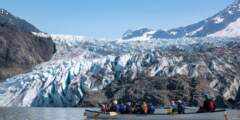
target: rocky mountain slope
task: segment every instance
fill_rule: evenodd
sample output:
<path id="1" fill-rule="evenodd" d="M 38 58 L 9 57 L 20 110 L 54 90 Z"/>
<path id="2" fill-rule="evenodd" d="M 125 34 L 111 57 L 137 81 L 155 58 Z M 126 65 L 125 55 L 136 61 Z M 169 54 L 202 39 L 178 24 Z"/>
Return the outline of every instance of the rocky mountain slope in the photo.
<path id="1" fill-rule="evenodd" d="M 125 39 L 159 39 L 164 38 L 169 39 L 187 37 L 204 37 L 208 36 L 213 37 L 240 37 L 240 30 L 239 32 L 240 24 L 240 0 L 235 0 L 234 3 L 233 3 L 223 10 L 213 16 L 194 24 L 183 27 L 176 28 L 165 31 L 166 30 L 153 30 L 145 28 L 138 30 L 134 31 L 130 30 L 125 33 L 124 34 L 122 38 Z"/>
<path id="2" fill-rule="evenodd" d="M 145 100 L 152 101 L 156 104 L 168 104 L 168 99 L 179 98 L 183 98 L 186 102 L 193 101 L 194 105 L 199 105 L 203 99 L 203 95 L 207 93 L 212 96 L 217 96 L 219 104 L 224 101 L 227 106 L 235 106 L 239 101 L 240 71 L 239 54 L 240 44 L 238 39 L 227 39 L 223 38 L 219 39 L 204 38 L 192 39 L 187 38 L 171 40 L 156 40 L 140 42 L 138 41 L 104 41 L 78 36 L 53 36 L 57 51 L 50 61 L 36 66 L 31 72 L 13 77 L 0 85 L 0 105 L 3 106 L 64 106 L 95 106 L 99 102 L 111 100 L 115 98 L 127 101 L 130 99 L 135 100 Z"/>
<path id="3" fill-rule="evenodd" d="M 4 80 L 9 77 L 25 72 L 29 70 L 35 65 L 48 60 L 50 59 L 54 52 L 54 45 L 52 39 L 49 37 L 40 37 L 32 34 L 31 32 L 39 32 L 39 30 L 29 23 L 28 23 L 24 20 L 14 16 L 5 10 L 1 9 L 0 10 L 0 81 Z"/>

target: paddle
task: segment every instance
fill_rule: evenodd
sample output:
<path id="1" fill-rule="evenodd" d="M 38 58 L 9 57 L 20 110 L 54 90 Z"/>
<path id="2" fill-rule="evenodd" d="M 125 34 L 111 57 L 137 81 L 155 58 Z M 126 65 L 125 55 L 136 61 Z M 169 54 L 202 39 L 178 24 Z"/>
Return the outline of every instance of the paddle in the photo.
<path id="1" fill-rule="evenodd" d="M 120 115 L 116 112 L 110 112 L 110 116 L 115 116 Z"/>

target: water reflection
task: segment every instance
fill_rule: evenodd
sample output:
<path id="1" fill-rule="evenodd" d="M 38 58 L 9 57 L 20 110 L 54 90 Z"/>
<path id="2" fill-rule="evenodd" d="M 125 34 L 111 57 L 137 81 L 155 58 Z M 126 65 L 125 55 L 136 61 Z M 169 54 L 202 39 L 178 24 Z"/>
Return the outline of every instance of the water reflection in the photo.
<path id="1" fill-rule="evenodd" d="M 83 120 L 84 118 L 83 114 L 85 109 L 73 108 L 0 108 L 0 120 Z"/>

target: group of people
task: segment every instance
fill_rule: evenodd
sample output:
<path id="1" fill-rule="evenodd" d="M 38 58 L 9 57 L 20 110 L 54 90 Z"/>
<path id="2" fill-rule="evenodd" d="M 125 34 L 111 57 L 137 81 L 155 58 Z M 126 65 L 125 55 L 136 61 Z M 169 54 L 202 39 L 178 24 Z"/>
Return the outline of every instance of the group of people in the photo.
<path id="1" fill-rule="evenodd" d="M 185 107 L 184 103 L 180 100 L 177 101 L 173 100 L 171 101 L 171 105 L 169 106 L 168 113 L 171 114 L 177 113 L 180 114 L 184 114 L 185 112 Z"/>
<path id="2" fill-rule="evenodd" d="M 105 112 L 114 112 L 124 114 L 154 114 L 155 110 L 155 108 L 153 104 L 145 102 L 140 102 L 134 103 L 130 102 L 124 103 L 118 103 L 117 99 L 116 101 L 115 99 L 111 104 L 105 103 L 102 105 L 102 111 Z"/>
<path id="3" fill-rule="evenodd" d="M 111 104 L 107 103 L 101 104 L 101 107 L 103 112 L 114 112 L 122 114 L 154 114 L 156 108 L 155 107 L 152 103 L 142 102 L 138 102 L 134 103 L 130 102 L 124 103 L 118 103 L 117 99 L 116 101 L 115 99 Z M 176 101 L 177 100 L 172 100 L 170 101 L 170 105 L 168 108 L 168 114 L 176 114 L 174 113 L 180 114 L 184 114 L 186 108 L 184 103 L 180 100 Z M 216 104 L 212 99 L 208 99 L 207 96 L 202 107 L 201 106 L 198 112 L 214 112 L 216 108 Z"/>

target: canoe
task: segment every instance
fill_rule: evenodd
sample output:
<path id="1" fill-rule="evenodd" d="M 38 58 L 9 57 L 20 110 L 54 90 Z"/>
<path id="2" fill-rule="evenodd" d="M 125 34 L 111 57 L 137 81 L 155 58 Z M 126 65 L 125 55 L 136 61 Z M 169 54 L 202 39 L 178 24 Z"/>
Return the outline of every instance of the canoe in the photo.
<path id="1" fill-rule="evenodd" d="M 157 114 L 150 114 L 146 115 L 138 114 L 119 114 L 109 113 L 105 113 L 98 111 L 89 110 L 85 110 L 84 116 L 88 119 L 107 119 L 127 120 L 215 120 L 224 119 L 224 115 L 225 111 L 224 109 L 219 109 L 214 112 L 208 113 L 197 113 L 195 112 L 182 114 L 178 114 L 170 115 L 165 113 Z"/>

